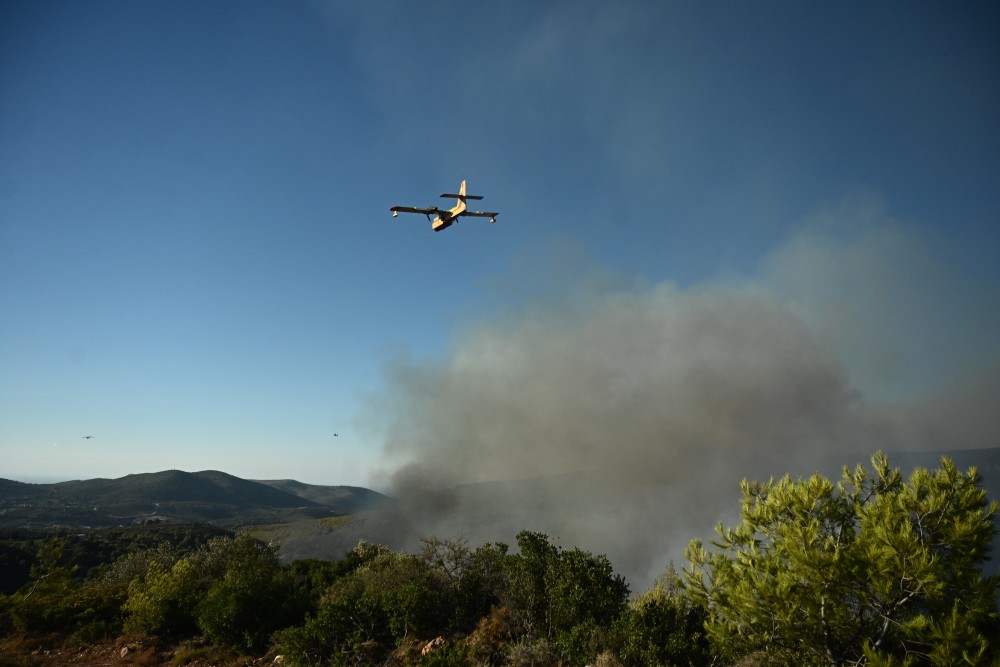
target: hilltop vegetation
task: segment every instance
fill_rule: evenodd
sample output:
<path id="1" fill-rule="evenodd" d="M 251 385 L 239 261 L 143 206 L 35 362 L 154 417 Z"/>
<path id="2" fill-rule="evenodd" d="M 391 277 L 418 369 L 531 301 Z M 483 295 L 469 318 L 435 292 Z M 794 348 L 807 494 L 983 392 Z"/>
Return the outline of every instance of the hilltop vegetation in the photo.
<path id="1" fill-rule="evenodd" d="M 76 568 L 75 577 L 86 580 L 98 569 L 130 553 L 151 549 L 167 543 L 183 552 L 194 551 L 216 538 L 236 536 L 233 532 L 207 524 L 136 524 L 122 527 L 104 528 L 83 533 L 72 531 L 51 532 L 26 529 L 0 529 L 0 594 L 12 594 L 30 582 L 32 569 L 39 565 L 37 554 L 45 543 L 54 538 L 58 540 L 64 561 Z"/>
<path id="2" fill-rule="evenodd" d="M 513 546 L 494 542 L 473 547 L 461 540 L 426 539 L 421 553 L 406 553 L 362 542 L 338 560 L 300 560 L 282 564 L 274 548 L 247 535 L 158 526 L 107 534 L 93 545 L 129 541 L 128 549 L 85 549 L 89 542 L 71 534 L 44 539 L 29 564 L 29 580 L 14 593 L 0 597 L 0 631 L 21 648 L 56 642 L 135 642 L 144 637 L 153 652 L 144 664 L 182 664 L 208 651 L 216 665 L 239 654 L 269 660 L 278 654 L 290 665 L 741 665 L 996 665 L 1000 659 L 1000 619 L 997 607 L 998 579 L 982 572 L 995 533 L 997 504 L 989 503 L 976 471 L 962 472 L 947 458 L 934 470 L 918 470 L 907 479 L 876 454 L 871 473 L 859 467 L 835 483 L 821 476 L 744 484 L 741 522 L 733 528 L 719 527 L 719 538 L 709 546 L 694 540 L 680 575 L 671 566 L 653 588 L 635 596 L 605 556 L 556 545 L 546 534 L 522 531 Z M 24 540 L 6 542 L 14 551 Z"/>

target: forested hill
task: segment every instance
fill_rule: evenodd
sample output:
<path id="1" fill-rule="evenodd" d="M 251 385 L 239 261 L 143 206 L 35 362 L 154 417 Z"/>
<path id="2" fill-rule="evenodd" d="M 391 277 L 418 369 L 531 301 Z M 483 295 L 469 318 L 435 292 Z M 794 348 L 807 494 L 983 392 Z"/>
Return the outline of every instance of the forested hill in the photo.
<path id="1" fill-rule="evenodd" d="M 154 473 L 135 474 L 116 479 L 90 479 L 47 484 L 28 484 L 0 479 L 0 527 L 98 527 L 140 522 L 167 522 L 210 523 L 226 526 L 287 521 L 350 514 L 379 503 L 385 497 L 373 491 L 357 487 L 308 485 L 290 480 L 267 482 L 248 480 L 217 471 L 189 472 L 171 470 Z"/>

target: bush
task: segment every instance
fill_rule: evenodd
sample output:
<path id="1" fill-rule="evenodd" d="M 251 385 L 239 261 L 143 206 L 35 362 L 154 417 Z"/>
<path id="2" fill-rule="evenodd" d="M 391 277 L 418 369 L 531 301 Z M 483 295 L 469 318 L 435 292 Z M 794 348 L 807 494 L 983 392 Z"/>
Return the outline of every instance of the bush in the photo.
<path id="1" fill-rule="evenodd" d="M 575 664 L 591 660 L 609 644 L 611 639 L 607 632 L 618 620 L 626 607 L 629 592 L 628 585 L 621 576 L 614 574 L 609 560 L 604 556 L 594 556 L 579 549 L 564 550 L 551 545 L 546 535 L 525 531 L 516 536 L 520 553 L 509 562 L 509 583 L 505 595 L 505 601 L 521 631 L 529 639 L 544 638 L 560 657 Z"/>
<path id="2" fill-rule="evenodd" d="M 144 579 L 134 579 L 128 587 L 128 598 L 123 608 L 127 615 L 125 625 L 126 631 L 174 637 L 185 637 L 194 635 L 197 630 L 195 612 L 202 590 L 200 575 L 189 558 L 181 558 L 168 571 L 156 562 L 152 562 Z"/>
<path id="3" fill-rule="evenodd" d="M 446 643 L 445 645 L 430 651 L 425 655 L 419 656 L 416 664 L 422 667 L 466 667 L 471 664 L 470 659 L 470 652 L 467 646 L 462 643 Z"/>
<path id="4" fill-rule="evenodd" d="M 557 660 L 557 653 L 546 639 L 540 639 L 530 640 L 524 639 L 509 646 L 506 653 L 506 667 L 540 667 L 554 664 Z"/>
<path id="5" fill-rule="evenodd" d="M 109 633 L 117 630 L 119 611 L 124 598 L 124 589 L 100 589 L 81 585 L 73 577 L 77 567 L 66 563 L 63 540 L 54 538 L 45 542 L 39 549 L 37 563 L 31 569 L 32 580 L 14 595 L 4 598 L 5 613 L 0 624 L 5 634 L 12 630 L 22 635 L 31 633 L 92 634 L 99 632 Z"/>
<path id="6" fill-rule="evenodd" d="M 368 659 L 374 655 L 386 655 L 406 637 L 425 637 L 444 633 L 453 614 L 446 578 L 424 560 L 412 555 L 394 552 L 382 546 L 372 547 L 362 543 L 355 550 L 354 558 L 364 562 L 358 568 L 332 585 L 323 599 L 318 612 L 305 625 L 282 634 L 281 642 L 285 651 L 300 664 L 318 664 L 328 660 L 349 659 L 353 661 Z"/>
<path id="7" fill-rule="evenodd" d="M 225 571 L 222 577 L 213 581 L 194 611 L 198 626 L 212 642 L 247 652 L 263 650 L 273 632 L 300 620 L 304 612 L 304 596 L 296 596 L 290 571 L 280 566 L 275 551 L 248 537 L 239 537 L 227 546 Z"/>
<path id="8" fill-rule="evenodd" d="M 621 658 L 626 664 L 639 666 L 662 667 L 684 666 L 694 664 L 709 664 L 711 656 L 709 643 L 703 626 L 707 616 L 706 610 L 687 598 L 672 568 L 648 591 L 633 601 L 616 626 Z"/>

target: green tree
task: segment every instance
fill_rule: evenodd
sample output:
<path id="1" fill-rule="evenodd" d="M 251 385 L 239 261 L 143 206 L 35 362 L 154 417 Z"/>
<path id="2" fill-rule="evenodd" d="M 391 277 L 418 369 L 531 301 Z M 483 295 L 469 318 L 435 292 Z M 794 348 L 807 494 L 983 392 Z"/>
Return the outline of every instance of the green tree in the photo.
<path id="1" fill-rule="evenodd" d="M 271 633 L 290 624 L 304 615 L 305 595 L 296 594 L 291 570 L 280 565 L 275 549 L 243 534 L 227 543 L 224 559 L 225 569 L 221 576 L 213 580 L 194 610 L 198 626 L 210 640 L 216 643 L 249 652 L 259 651 L 265 648 Z"/>
<path id="2" fill-rule="evenodd" d="M 37 564 L 31 567 L 31 575 L 32 583 L 27 595 L 36 594 L 60 594 L 65 592 L 74 585 L 73 577 L 79 567 L 67 563 L 65 555 L 65 540 L 58 538 L 51 538 L 43 543 L 37 554 Z"/>
<path id="3" fill-rule="evenodd" d="M 874 475 L 859 466 L 852 472 L 845 468 L 842 481 L 836 485 L 819 475 L 795 481 L 788 477 L 763 484 L 743 482 L 742 523 L 733 529 L 717 528 L 716 550 L 710 553 L 697 539 L 688 548 L 689 569 L 685 571 L 686 588 L 708 611 L 706 629 L 719 651 L 730 659 L 756 652 L 779 664 L 850 665 L 987 665 L 999 657 L 988 641 L 1000 635 L 996 602 L 998 580 L 981 572 L 995 528 L 996 503 L 988 503 L 975 468 L 963 474 L 945 457 L 936 471 L 916 470 L 907 482 L 879 452 L 873 457 Z"/>
<path id="4" fill-rule="evenodd" d="M 360 564 L 354 570 L 334 582 L 327 591 L 315 615 L 310 617 L 303 626 L 281 633 L 284 650 L 294 664 L 370 664 L 385 656 L 406 638 L 429 637 L 444 633 L 454 615 L 449 579 L 442 570 L 417 556 L 393 551 L 383 546 L 372 546 L 361 542 L 348 557 Z"/>
<path id="5" fill-rule="evenodd" d="M 457 630 L 469 631 L 476 627 L 495 608 L 502 607 L 504 595 L 508 587 L 509 568 L 513 557 L 508 552 L 508 545 L 503 543 L 487 543 L 472 551 L 453 588 L 455 607 L 455 625 Z"/>
<path id="6" fill-rule="evenodd" d="M 184 555 L 181 550 L 167 542 L 162 542 L 154 547 L 128 551 L 111 562 L 99 568 L 95 568 L 90 578 L 91 585 L 104 588 L 122 587 L 126 588 L 135 579 L 143 580 L 149 571 L 152 563 L 156 562 L 161 570 L 168 570 Z"/>
<path id="7" fill-rule="evenodd" d="M 197 631 L 195 610 L 204 590 L 202 579 L 190 558 L 185 557 L 180 559 L 168 569 L 155 560 L 149 563 L 149 569 L 143 578 L 134 578 L 128 586 L 128 597 L 122 608 L 127 614 L 125 625 L 126 631 L 177 637 L 194 635 Z"/>
<path id="8" fill-rule="evenodd" d="M 687 596 L 672 564 L 663 576 L 647 591 L 632 601 L 616 627 L 622 660 L 627 664 L 646 667 L 667 667 L 710 664 L 710 648 L 704 629 L 706 610 Z"/>
<path id="9" fill-rule="evenodd" d="M 114 624 L 121 598 L 81 585 L 75 577 L 78 567 L 67 559 L 65 552 L 65 539 L 53 538 L 44 542 L 38 551 L 37 562 L 31 569 L 31 581 L 7 600 L 10 618 L 9 622 L 18 633 L 45 632 L 82 633 L 89 636 L 106 634 L 114 629 Z"/>
<path id="10" fill-rule="evenodd" d="M 306 597 L 296 594 L 291 570 L 280 565 L 274 550 L 248 535 L 214 538 L 192 554 L 173 560 L 173 549 L 152 550 L 121 559 L 103 575 L 114 580 L 129 579 L 128 596 L 123 608 L 126 613 L 126 630 L 177 637 L 193 636 L 201 632 L 214 642 L 243 650 L 255 650 L 263 647 L 270 633 L 305 613 L 297 604 Z"/>
<path id="11" fill-rule="evenodd" d="M 594 556 L 577 548 L 565 550 L 550 543 L 548 536 L 523 530 L 516 538 L 520 553 L 509 562 L 509 584 L 503 600 L 528 639 L 544 639 L 553 646 L 563 658 L 575 664 L 595 657 L 610 640 L 607 634 L 625 610 L 629 593 L 628 585 L 621 576 L 615 575 L 609 560 L 604 555 Z"/>
<path id="12" fill-rule="evenodd" d="M 510 562 L 508 569 L 509 582 L 504 597 L 504 604 L 510 610 L 515 621 L 529 638 L 546 637 L 549 631 L 547 580 L 553 576 L 559 556 L 559 549 L 550 543 L 548 536 L 537 532 L 523 531 L 516 536 L 519 553 Z"/>

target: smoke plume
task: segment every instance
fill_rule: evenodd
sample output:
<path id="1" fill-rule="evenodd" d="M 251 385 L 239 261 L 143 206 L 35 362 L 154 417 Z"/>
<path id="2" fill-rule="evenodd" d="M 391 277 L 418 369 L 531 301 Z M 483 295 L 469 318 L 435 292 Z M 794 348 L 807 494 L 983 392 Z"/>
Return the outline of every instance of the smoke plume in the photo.
<path id="1" fill-rule="evenodd" d="M 707 536 L 716 522 L 738 511 L 738 480 L 819 471 L 836 475 L 841 464 L 867 463 L 874 450 L 997 446 L 998 420 L 981 398 L 998 385 L 995 371 L 969 378 L 956 344 L 985 322 L 953 312 L 948 323 L 928 317 L 951 309 L 940 282 L 942 270 L 903 228 L 863 202 L 819 217 L 766 257 L 754 275 L 682 288 L 672 283 L 577 290 L 562 301 L 550 298 L 469 326 L 455 336 L 449 357 L 442 362 L 394 361 L 386 370 L 387 386 L 373 408 L 383 429 L 390 493 L 400 500 L 390 521 L 397 532 L 407 526 L 411 540 L 421 535 L 464 536 L 472 542 L 511 541 L 519 529 L 541 530 L 566 545 L 606 554 L 638 589 L 650 583 L 693 537 Z M 997 368 L 995 349 L 979 349 L 980 368 Z M 594 285 L 580 274 L 578 284 Z"/>

